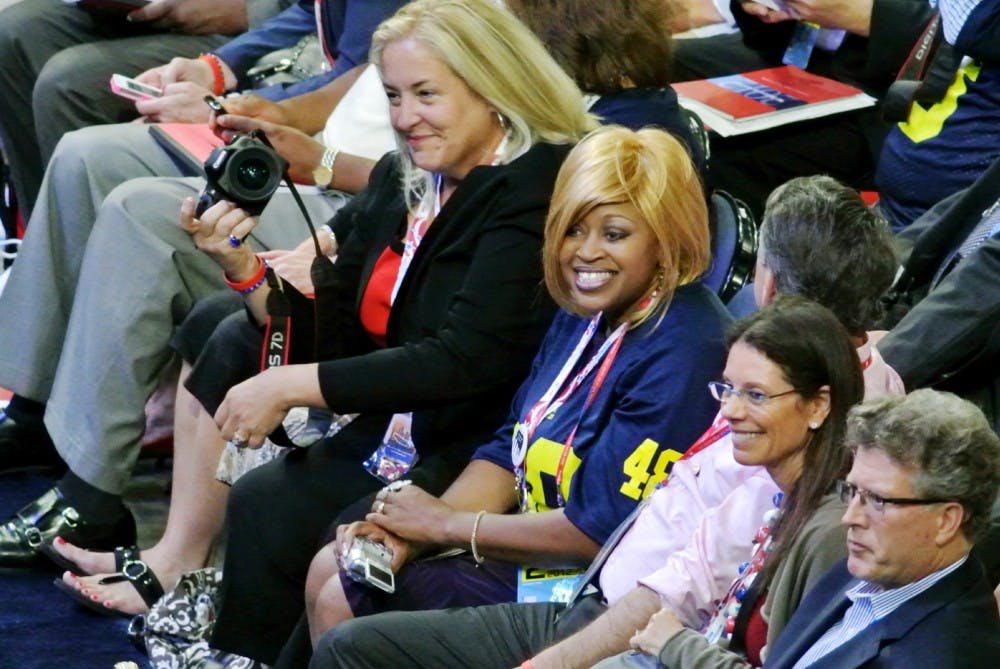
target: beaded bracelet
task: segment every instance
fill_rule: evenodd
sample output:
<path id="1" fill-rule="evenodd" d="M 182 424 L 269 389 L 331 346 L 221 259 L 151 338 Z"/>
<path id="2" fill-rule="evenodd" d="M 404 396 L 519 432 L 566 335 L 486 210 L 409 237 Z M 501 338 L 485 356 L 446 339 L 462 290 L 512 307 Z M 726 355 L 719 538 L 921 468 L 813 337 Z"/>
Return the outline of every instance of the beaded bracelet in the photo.
<path id="1" fill-rule="evenodd" d="M 225 80 L 220 59 L 215 54 L 209 53 L 203 53 L 199 55 L 199 59 L 209 64 L 212 70 L 214 79 L 212 92 L 216 96 L 222 95 L 225 91 Z"/>
<path id="2" fill-rule="evenodd" d="M 477 567 L 485 562 L 485 559 L 478 553 L 476 541 L 480 522 L 487 512 L 486 510 L 480 510 L 477 514 L 474 520 L 470 541 L 471 552 Z"/>
<path id="3" fill-rule="evenodd" d="M 262 286 L 266 279 L 266 273 L 269 266 L 266 261 L 258 258 L 258 267 L 254 274 L 247 280 L 240 282 L 233 282 L 224 273 L 223 277 L 227 285 L 232 289 L 244 295 L 247 295 L 255 291 Z"/>

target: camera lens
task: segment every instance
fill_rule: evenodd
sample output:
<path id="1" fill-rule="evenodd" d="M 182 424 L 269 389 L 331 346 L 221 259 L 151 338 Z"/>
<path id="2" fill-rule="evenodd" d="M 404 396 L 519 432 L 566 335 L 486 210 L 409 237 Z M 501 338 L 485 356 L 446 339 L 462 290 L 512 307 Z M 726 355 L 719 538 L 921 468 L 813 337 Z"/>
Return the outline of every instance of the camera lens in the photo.
<path id="1" fill-rule="evenodd" d="M 254 157 L 242 162 L 238 167 L 236 171 L 236 177 L 240 186 L 251 191 L 259 191 L 267 186 L 271 177 L 271 172 L 267 163 L 259 158 Z"/>

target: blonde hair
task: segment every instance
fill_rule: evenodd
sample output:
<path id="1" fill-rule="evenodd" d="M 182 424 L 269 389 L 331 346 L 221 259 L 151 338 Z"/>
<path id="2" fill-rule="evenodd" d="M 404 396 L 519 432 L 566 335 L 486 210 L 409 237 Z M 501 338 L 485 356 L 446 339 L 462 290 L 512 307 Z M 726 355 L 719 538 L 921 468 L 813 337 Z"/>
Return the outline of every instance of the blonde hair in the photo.
<path id="1" fill-rule="evenodd" d="M 658 311 L 663 313 L 677 287 L 697 280 L 710 265 L 710 236 L 704 192 L 696 169 L 687 150 L 681 142 L 666 132 L 652 128 L 634 131 L 618 126 L 605 126 L 588 134 L 569 154 L 558 174 L 546 223 L 542 258 L 547 289 L 561 307 L 573 313 L 584 315 L 571 298 L 571 291 L 560 269 L 559 254 L 569 228 L 599 205 L 629 203 L 637 209 L 657 240 L 660 271 L 650 289 L 651 303 L 628 318 L 634 327 Z"/>
<path id="2" fill-rule="evenodd" d="M 551 57 L 538 39 L 508 11 L 487 0 L 418 0 L 404 6 L 393 16 L 382 23 L 373 35 L 369 60 L 381 71 L 383 52 L 387 45 L 406 38 L 413 38 L 429 49 L 476 93 L 501 115 L 506 125 L 508 140 L 501 162 L 506 163 L 521 155 L 537 142 L 569 145 L 597 126 L 597 119 L 586 111 L 580 89 Z M 412 208 L 433 191 L 432 175 L 414 165 L 404 142 L 397 134 L 407 203 Z"/>

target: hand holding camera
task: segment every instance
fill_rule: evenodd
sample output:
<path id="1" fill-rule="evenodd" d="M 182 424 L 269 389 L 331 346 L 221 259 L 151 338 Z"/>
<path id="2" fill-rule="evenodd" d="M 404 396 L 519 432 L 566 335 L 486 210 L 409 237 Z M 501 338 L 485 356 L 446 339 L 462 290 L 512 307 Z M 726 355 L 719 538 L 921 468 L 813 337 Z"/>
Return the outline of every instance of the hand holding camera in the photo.
<path id="1" fill-rule="evenodd" d="M 342 560 L 342 568 L 351 580 L 377 588 L 389 593 L 395 591 L 394 576 L 391 565 L 393 555 L 391 551 L 382 544 L 377 543 L 366 537 L 356 537 L 348 548 Z"/>
<path id="2" fill-rule="evenodd" d="M 256 132 L 250 134 L 238 136 L 226 145 L 213 150 L 204 164 L 207 184 L 199 198 L 196 215 L 200 217 L 209 207 L 222 200 L 230 201 L 250 215 L 259 215 L 278 187 L 288 166 L 287 162 L 263 140 L 263 135 Z"/>
<path id="3" fill-rule="evenodd" d="M 415 556 L 415 547 L 409 542 L 367 521 L 359 521 L 338 526 L 334 543 L 336 556 L 341 568 L 345 568 L 345 562 L 351 547 L 357 538 L 363 538 L 386 547 L 390 554 L 390 570 L 396 572 L 408 561 Z"/>
<path id="4" fill-rule="evenodd" d="M 253 230 L 257 223 L 257 219 L 228 201 L 219 202 L 197 216 L 195 211 L 197 202 L 194 198 L 187 198 L 181 205 L 179 226 L 191 236 L 196 247 L 210 256 L 220 267 L 231 281 L 237 282 L 247 279 L 257 271 L 259 262 L 252 249 L 241 241 Z"/>
<path id="5" fill-rule="evenodd" d="M 447 532 L 449 521 L 454 519 L 456 511 L 444 501 L 415 485 L 407 485 L 394 490 L 389 485 L 379 493 L 370 513 L 366 516 L 366 520 L 391 533 L 409 541 L 419 544 L 447 545 L 451 542 Z"/>

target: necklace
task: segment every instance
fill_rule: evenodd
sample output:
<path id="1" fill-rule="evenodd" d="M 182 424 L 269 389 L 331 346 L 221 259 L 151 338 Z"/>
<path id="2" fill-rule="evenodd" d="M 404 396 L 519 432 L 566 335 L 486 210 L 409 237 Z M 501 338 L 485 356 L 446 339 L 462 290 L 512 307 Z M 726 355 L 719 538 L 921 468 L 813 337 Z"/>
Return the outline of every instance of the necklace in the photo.
<path id="1" fill-rule="evenodd" d="M 750 560 L 739 564 L 738 574 L 727 593 L 718 606 L 714 615 L 704 633 L 705 638 L 712 644 L 720 639 L 731 640 L 735 627 L 735 623 L 744 600 L 773 546 L 772 530 L 782 514 L 781 504 L 783 497 L 782 492 L 776 492 L 771 501 L 775 508 L 768 510 L 764 515 L 764 524 L 758 531 L 754 539 Z"/>

